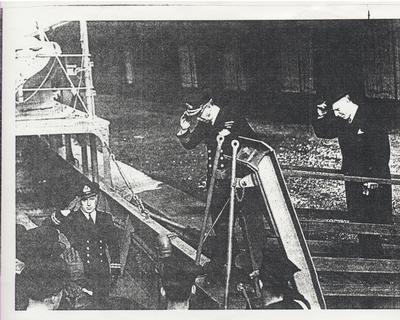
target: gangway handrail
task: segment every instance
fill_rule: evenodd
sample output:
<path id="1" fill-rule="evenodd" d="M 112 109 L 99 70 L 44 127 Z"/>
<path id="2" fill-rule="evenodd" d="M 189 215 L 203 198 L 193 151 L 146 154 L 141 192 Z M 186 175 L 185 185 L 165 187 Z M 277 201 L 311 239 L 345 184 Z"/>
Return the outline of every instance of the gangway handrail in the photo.
<path id="1" fill-rule="evenodd" d="M 340 170 L 336 169 L 326 168 L 308 167 L 296 166 L 285 165 L 281 165 L 285 176 L 290 177 L 301 177 L 322 179 L 329 180 L 335 180 L 357 182 L 374 182 L 382 184 L 400 185 L 400 175 L 394 174 L 391 175 L 391 179 L 380 178 L 361 176 L 349 175 L 343 174 Z"/>

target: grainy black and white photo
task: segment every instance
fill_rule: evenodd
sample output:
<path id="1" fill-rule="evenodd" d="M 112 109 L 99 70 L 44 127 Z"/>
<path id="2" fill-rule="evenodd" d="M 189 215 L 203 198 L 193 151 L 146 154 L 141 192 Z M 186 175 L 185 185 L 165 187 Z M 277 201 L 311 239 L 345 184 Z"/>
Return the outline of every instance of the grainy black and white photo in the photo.
<path id="1" fill-rule="evenodd" d="M 199 19 L 170 18 L 92 18 L 59 18 L 53 15 L 32 16 L 3 36 L 13 37 L 12 53 L 13 103 L 14 126 L 15 152 L 15 240 L 14 310 L 26 312 L 49 310 L 146 310 L 289 309 L 400 309 L 400 18 L 376 19 L 372 8 L 360 7 L 362 18 L 349 19 L 292 17 L 272 19 L 214 19 L 202 14 Z M 6 212 L 14 225 L 14 212 Z M 134 10 L 127 5 L 119 10 Z"/>

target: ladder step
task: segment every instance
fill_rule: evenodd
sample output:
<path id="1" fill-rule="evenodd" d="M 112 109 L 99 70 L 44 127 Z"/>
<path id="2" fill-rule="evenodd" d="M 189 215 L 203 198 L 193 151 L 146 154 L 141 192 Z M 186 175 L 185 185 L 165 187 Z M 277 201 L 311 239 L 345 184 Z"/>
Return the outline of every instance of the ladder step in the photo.
<path id="1" fill-rule="evenodd" d="M 353 234 L 370 234 L 386 236 L 400 236 L 400 225 L 369 224 L 365 223 L 341 222 L 326 221 L 304 220 L 300 220 L 302 228 L 305 233 L 314 233 L 319 234 L 323 233 L 330 234 L 344 233 Z"/>
<path id="2" fill-rule="evenodd" d="M 400 297 L 400 285 L 399 283 L 364 285 L 366 284 L 357 284 L 353 283 L 348 285 L 336 283 L 323 283 L 322 281 L 321 286 L 324 296 L 354 296 L 377 297 Z"/>
<path id="3" fill-rule="evenodd" d="M 364 273 L 396 274 L 400 272 L 400 260 L 386 259 L 375 259 L 353 258 L 343 258 L 321 257 L 314 257 L 313 260 L 317 271 L 330 272 L 341 272 Z"/>
<path id="4" fill-rule="evenodd" d="M 359 253 L 358 243 L 354 242 L 330 240 L 307 240 L 307 243 L 312 256 L 315 257 L 357 257 Z M 385 256 L 395 259 L 400 259 L 400 245 L 392 244 L 383 244 L 383 247 Z M 268 238 L 266 241 L 267 247 L 271 250 L 277 250 L 279 246 L 278 240 L 275 238 Z"/>
<path id="5" fill-rule="evenodd" d="M 349 219 L 349 215 L 348 211 L 338 210 L 315 209 L 313 208 L 295 208 L 296 212 L 301 219 L 313 220 L 314 219 L 326 219 L 347 220 Z M 395 211 L 393 216 L 394 220 L 395 225 L 396 224 L 400 224 L 400 214 L 396 214 Z"/>

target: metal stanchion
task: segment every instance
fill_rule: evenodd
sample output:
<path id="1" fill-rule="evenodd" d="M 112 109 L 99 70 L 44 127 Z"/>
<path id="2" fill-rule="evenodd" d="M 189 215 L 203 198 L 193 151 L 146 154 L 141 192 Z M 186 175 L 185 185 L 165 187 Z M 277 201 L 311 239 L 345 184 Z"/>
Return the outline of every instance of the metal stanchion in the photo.
<path id="1" fill-rule="evenodd" d="M 197 250 L 196 257 L 196 264 L 200 264 L 200 260 L 204 241 L 204 236 L 206 232 L 206 228 L 209 215 L 210 208 L 216 179 L 216 173 L 220 156 L 222 145 L 225 139 L 223 135 L 219 134 L 216 138 L 217 142 L 217 146 L 215 154 L 209 188 L 208 189 L 206 206 L 202 225 L 201 230 L 200 238 Z"/>
<path id="2" fill-rule="evenodd" d="M 231 144 L 232 146 L 232 157 L 231 180 L 230 202 L 229 215 L 229 220 L 228 239 L 227 262 L 226 279 L 225 288 L 224 305 L 224 309 L 228 309 L 228 302 L 230 279 L 231 275 L 232 263 L 233 238 L 234 220 L 234 210 L 235 196 L 235 192 L 236 184 L 235 186 L 236 176 L 236 161 L 237 153 L 239 146 L 238 140 L 232 140 Z"/>

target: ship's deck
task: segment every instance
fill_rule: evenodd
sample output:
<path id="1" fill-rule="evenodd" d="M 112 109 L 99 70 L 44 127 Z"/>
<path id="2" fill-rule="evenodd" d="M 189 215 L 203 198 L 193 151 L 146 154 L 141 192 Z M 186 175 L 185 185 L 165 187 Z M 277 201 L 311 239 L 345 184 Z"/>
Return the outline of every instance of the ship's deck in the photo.
<path id="1" fill-rule="evenodd" d="M 317 211 L 304 210 L 298 210 L 307 240 L 328 306 L 332 308 L 382 307 L 391 308 L 399 306 L 400 288 L 399 278 L 400 268 L 400 252 L 399 229 L 398 225 L 390 226 L 380 226 L 379 233 L 383 235 L 385 253 L 389 259 L 360 259 L 357 255 L 357 244 L 352 235 L 368 230 L 368 226 L 349 223 L 343 220 L 328 220 L 315 219 L 321 214 Z M 69 175 L 70 166 L 66 164 L 64 170 L 57 165 L 43 165 L 35 171 L 24 165 L 24 157 L 29 156 L 29 149 L 36 146 L 30 146 L 27 139 L 17 140 L 17 162 L 17 222 L 25 224 L 29 228 L 39 223 L 54 210 L 57 204 L 68 201 L 71 191 L 65 183 L 65 175 Z M 154 180 L 131 167 L 121 164 L 125 174 L 129 179 L 134 191 L 142 198 L 150 210 L 174 221 L 189 226 L 198 232 L 203 214 L 204 204 L 188 195 L 172 187 Z M 218 307 L 223 301 L 223 285 L 201 281 L 198 285 L 215 303 L 214 307 Z M 117 169 L 113 163 L 112 170 L 116 192 L 129 197 L 122 179 L 116 174 Z M 235 293 L 232 297 L 232 306 L 236 308 L 244 308 L 244 301 L 239 294 Z M 269 232 L 268 244 L 273 251 L 277 246 L 277 241 L 273 234 Z M 40 162 L 44 164 L 52 158 L 45 154 Z M 72 147 L 78 152 L 80 148 Z M 338 217 L 337 212 L 331 214 Z M 192 218 L 187 220 L 187 214 Z"/>

